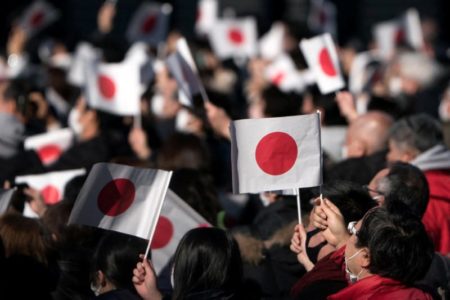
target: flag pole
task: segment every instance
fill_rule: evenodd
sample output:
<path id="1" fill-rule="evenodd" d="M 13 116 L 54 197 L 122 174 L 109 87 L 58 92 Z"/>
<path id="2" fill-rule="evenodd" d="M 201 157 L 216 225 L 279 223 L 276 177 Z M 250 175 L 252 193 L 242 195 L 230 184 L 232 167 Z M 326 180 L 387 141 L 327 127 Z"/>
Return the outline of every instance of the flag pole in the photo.
<path id="1" fill-rule="evenodd" d="M 142 128 L 142 117 L 140 113 L 139 113 L 135 115 L 133 119 L 133 127 L 136 128 Z"/>
<path id="2" fill-rule="evenodd" d="M 315 111 L 317 112 L 319 119 L 318 117 L 319 127 L 319 137 L 320 155 L 320 169 L 321 173 L 320 186 L 320 199 L 322 205 L 323 197 L 322 193 L 323 177 L 323 157 L 322 152 L 321 133 L 321 111 L 319 110 Z M 337 95 L 337 93 L 334 94 Z"/>
<path id="3" fill-rule="evenodd" d="M 151 238 L 148 242 L 148 243 L 144 256 L 143 260 L 147 259 L 150 249 L 151 245 Z"/>
<path id="4" fill-rule="evenodd" d="M 297 208 L 299 224 L 302 224 L 302 220 L 301 207 L 301 201 L 300 190 L 298 189 L 294 189 L 294 193 L 296 194 L 297 204 Z"/>

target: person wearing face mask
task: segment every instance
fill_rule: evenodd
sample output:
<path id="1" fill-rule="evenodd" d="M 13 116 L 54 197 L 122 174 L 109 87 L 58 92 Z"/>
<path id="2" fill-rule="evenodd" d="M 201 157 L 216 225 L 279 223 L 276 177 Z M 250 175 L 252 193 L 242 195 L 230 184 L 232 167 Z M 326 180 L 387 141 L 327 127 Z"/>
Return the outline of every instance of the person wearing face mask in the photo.
<path id="1" fill-rule="evenodd" d="M 343 274 L 342 265 L 343 261 L 342 256 L 344 249 L 343 244 L 335 238 L 332 226 L 322 231 L 313 227 L 313 212 L 310 216 L 311 222 L 307 229 L 309 233 L 313 233 L 309 238 L 305 232 L 302 225 L 297 225 L 291 241 L 291 251 L 297 254 L 298 261 L 303 264 L 308 272 L 298 280 L 291 290 L 291 297 L 295 299 L 324 299 L 329 295 L 345 287 L 347 283 Z M 367 192 L 357 185 L 349 182 L 338 181 L 323 187 L 323 195 L 328 203 L 333 203 L 333 208 L 339 212 L 340 220 L 347 223 L 353 220 L 358 220 L 362 218 L 367 211 L 376 205 Z M 320 240 L 326 245 L 317 244 Z"/>
<path id="2" fill-rule="evenodd" d="M 424 275 L 430 265 L 433 255 L 433 247 L 419 218 L 406 212 L 401 208 L 387 208 L 381 207 L 370 210 L 362 220 L 349 226 L 351 236 L 346 243 L 344 258 L 345 270 L 348 275 L 350 286 L 328 297 L 329 300 L 350 299 L 415 299 L 419 300 L 432 299 L 431 295 L 411 285 Z"/>

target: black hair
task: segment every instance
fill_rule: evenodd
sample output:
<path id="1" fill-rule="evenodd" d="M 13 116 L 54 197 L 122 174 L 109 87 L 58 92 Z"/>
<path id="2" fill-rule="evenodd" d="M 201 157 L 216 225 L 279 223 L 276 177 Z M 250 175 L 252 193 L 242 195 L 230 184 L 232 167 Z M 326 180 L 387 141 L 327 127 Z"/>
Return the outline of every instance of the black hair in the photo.
<path id="1" fill-rule="evenodd" d="M 217 224 L 217 215 L 221 209 L 221 208 L 218 198 L 217 191 L 215 190 L 212 177 L 207 173 L 192 169 L 180 169 L 174 171 L 170 183 L 169 188 L 172 190 L 190 206 L 206 219 L 206 220 L 212 224 Z"/>
<path id="2" fill-rule="evenodd" d="M 280 90 L 274 86 L 269 86 L 262 91 L 262 98 L 265 103 L 264 114 L 269 117 L 276 117 L 291 116 L 300 114 L 300 108 L 302 100 L 302 96 L 298 96 L 292 93 L 285 93 Z"/>
<path id="3" fill-rule="evenodd" d="M 102 271 L 107 280 L 118 289 L 127 289 L 135 292 L 131 279 L 133 275 L 133 271 L 139 259 L 139 254 L 145 252 L 147 242 L 144 240 L 136 237 L 109 231 L 100 241 L 93 255 L 91 273 L 91 280 L 95 282 L 95 276 L 97 271 Z"/>
<path id="4" fill-rule="evenodd" d="M 332 203 L 338 207 L 344 218 L 345 224 L 362 219 L 366 212 L 377 205 L 375 201 L 370 196 L 368 192 L 359 185 L 352 182 L 336 180 L 322 186 L 323 197 L 329 199 Z"/>
<path id="5" fill-rule="evenodd" d="M 443 136 L 441 127 L 438 121 L 426 114 L 423 113 L 405 117 L 394 123 L 390 130 L 389 137 L 391 139 L 400 147 L 408 149 L 413 149 L 418 151 L 421 153 L 443 142 Z"/>
<path id="6" fill-rule="evenodd" d="M 361 227 L 357 235 L 356 248 L 368 247 L 369 251 L 370 259 L 369 269 L 372 274 L 376 274 L 380 276 L 394 279 L 408 285 L 423 277 L 428 269 L 434 254 L 433 246 L 420 219 L 406 210 L 404 204 L 400 202 L 392 202 L 386 207 L 380 207 L 370 210 L 363 219 Z"/>
<path id="7" fill-rule="evenodd" d="M 410 164 L 401 162 L 397 162 L 390 167 L 389 172 L 386 177 L 381 180 L 379 184 L 381 189 L 385 195 L 385 205 L 389 204 L 390 202 L 399 201 L 405 204 L 408 209 L 415 215 L 420 218 L 423 216 L 427 207 L 429 199 L 429 188 L 427 180 L 422 171 L 416 167 Z"/>
<path id="8" fill-rule="evenodd" d="M 242 264 L 239 249 L 236 242 L 229 233 L 217 228 L 196 228 L 187 232 L 180 242 L 174 257 L 174 290 L 173 299 L 180 300 L 207 291 L 213 291 L 222 295 L 233 297 L 239 289 L 242 278 Z"/>

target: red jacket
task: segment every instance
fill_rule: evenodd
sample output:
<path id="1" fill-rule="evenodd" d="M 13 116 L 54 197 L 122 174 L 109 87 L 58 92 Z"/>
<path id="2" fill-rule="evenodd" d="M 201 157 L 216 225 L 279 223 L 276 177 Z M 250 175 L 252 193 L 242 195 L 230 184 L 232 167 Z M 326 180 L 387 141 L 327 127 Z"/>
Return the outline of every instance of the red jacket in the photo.
<path id="1" fill-rule="evenodd" d="M 337 293 L 332 295 L 327 298 L 329 300 L 383 300 L 392 299 L 399 300 L 403 299 L 420 300 L 433 300 L 432 296 L 419 289 L 406 286 L 395 280 L 378 276 L 379 275 L 373 275 L 362 279 Z"/>
<path id="2" fill-rule="evenodd" d="M 422 221 L 427 231 L 435 246 L 435 250 L 444 255 L 450 254 L 450 170 L 432 170 L 424 172 L 428 182 L 430 191 L 430 196 L 428 205 L 424 215 Z"/>

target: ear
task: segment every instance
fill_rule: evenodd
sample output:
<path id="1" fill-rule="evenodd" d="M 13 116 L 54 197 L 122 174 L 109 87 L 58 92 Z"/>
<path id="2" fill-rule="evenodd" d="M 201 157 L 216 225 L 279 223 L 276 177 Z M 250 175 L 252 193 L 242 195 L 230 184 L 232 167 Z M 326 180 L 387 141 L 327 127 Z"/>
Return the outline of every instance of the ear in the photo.
<path id="1" fill-rule="evenodd" d="M 362 268 L 367 269 L 369 268 L 370 264 L 370 253 L 367 247 L 364 247 L 362 251 L 361 250 L 360 260 L 360 264 Z"/>
<path id="2" fill-rule="evenodd" d="M 366 146 L 363 142 L 356 140 L 354 140 L 347 148 L 349 158 L 356 157 L 361 157 L 365 155 L 367 151 L 367 147 Z"/>
<path id="3" fill-rule="evenodd" d="M 413 160 L 417 157 L 419 153 L 417 151 L 410 149 L 404 151 L 401 157 L 401 161 L 405 162 L 409 162 Z"/>
<path id="4" fill-rule="evenodd" d="M 104 273 L 100 270 L 98 270 L 97 273 L 97 283 L 102 287 L 106 286 L 106 277 Z"/>

